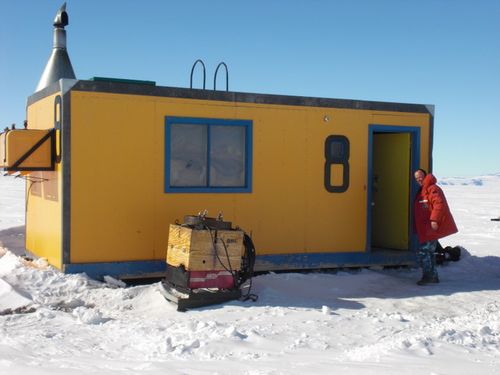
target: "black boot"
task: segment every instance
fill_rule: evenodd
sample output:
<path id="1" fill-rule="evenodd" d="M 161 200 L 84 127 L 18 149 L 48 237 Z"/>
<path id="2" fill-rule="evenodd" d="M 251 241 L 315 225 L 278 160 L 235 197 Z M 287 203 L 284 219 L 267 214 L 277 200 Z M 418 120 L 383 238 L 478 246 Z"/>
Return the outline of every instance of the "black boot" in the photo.
<path id="1" fill-rule="evenodd" d="M 438 275 L 428 276 L 430 275 L 424 275 L 417 283 L 417 285 L 423 286 L 424 285 L 435 283 L 439 283 L 439 280 Z"/>

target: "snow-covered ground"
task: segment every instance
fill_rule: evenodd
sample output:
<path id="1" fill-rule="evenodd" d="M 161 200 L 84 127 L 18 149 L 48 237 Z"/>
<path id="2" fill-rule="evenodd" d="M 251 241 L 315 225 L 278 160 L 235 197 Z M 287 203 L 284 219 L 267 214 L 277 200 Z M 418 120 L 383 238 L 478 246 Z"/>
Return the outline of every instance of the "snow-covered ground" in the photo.
<path id="1" fill-rule="evenodd" d="M 461 260 L 439 268 L 441 284 L 423 287 L 414 284 L 420 275 L 417 269 L 342 271 L 335 273 L 269 274 L 255 277 L 252 291 L 260 296 L 257 302 L 233 302 L 181 313 L 161 296 L 159 284 L 122 288 L 113 284 L 94 281 L 82 275 L 63 275 L 40 261 L 28 262 L 16 255 L 23 252 L 24 192 L 23 180 L 0 176 L 0 247 L 4 247 L 0 262 L 0 374 L 271 374 L 500 374 L 500 223 L 489 219 L 500 216 L 500 174 L 468 179 L 453 178 L 440 180 L 460 229 L 459 233 L 442 240 L 443 245 L 461 245 L 466 249 Z"/>

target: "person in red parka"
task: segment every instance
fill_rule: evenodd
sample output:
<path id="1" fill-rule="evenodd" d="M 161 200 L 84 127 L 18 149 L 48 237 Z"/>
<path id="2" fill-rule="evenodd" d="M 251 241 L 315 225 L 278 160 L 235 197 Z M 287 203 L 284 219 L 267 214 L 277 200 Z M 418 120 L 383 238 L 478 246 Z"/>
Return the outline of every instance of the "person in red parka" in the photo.
<path id="1" fill-rule="evenodd" d="M 420 245 L 417 255 L 417 261 L 423 272 L 422 279 L 416 283 L 419 285 L 425 285 L 431 283 L 439 283 L 438 275 L 435 263 L 435 251 L 437 244 L 437 240 L 444 237 L 452 234 L 458 232 L 457 228 L 443 192 L 436 184 L 436 178 L 431 174 L 422 169 L 418 169 L 414 174 L 416 182 L 421 186 L 416 195 L 413 208 L 414 220 L 414 224 Z"/>

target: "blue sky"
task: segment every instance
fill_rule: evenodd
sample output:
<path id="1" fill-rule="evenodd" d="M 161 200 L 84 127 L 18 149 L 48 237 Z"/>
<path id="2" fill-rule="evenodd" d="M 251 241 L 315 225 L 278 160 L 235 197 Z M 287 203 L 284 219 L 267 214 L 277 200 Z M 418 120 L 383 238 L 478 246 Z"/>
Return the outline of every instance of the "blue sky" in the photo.
<path id="1" fill-rule="evenodd" d="M 68 50 L 77 78 L 83 79 L 98 76 L 151 80 L 162 86 L 189 87 L 190 67 L 200 57 L 207 67 L 207 88 L 213 88 L 213 74 L 218 63 L 223 61 L 229 66 L 229 90 L 234 91 L 429 104 L 435 104 L 434 173 L 440 177 L 469 176 L 500 172 L 500 0 L 417 0 L 273 1 L 255 1 L 67 0 L 70 22 L 68 31 Z M 26 98 L 33 93 L 50 54 L 52 45 L 52 21 L 63 0 L 32 0 L 16 1 L 0 0 L 0 127 L 22 123 L 25 117 Z M 194 77 L 194 87 L 201 88 L 201 73 L 197 71 Z M 225 83 L 221 73 L 217 88 L 222 88 Z"/>

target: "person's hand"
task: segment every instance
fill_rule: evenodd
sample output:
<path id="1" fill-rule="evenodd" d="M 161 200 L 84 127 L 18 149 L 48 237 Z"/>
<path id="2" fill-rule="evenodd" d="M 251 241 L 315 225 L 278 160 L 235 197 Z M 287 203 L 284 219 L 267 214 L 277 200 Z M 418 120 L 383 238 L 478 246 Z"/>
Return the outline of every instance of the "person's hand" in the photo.
<path id="1" fill-rule="evenodd" d="M 436 231 L 436 229 L 437 231 L 439 227 L 437 222 L 433 221 L 431 221 L 431 228 Z"/>

